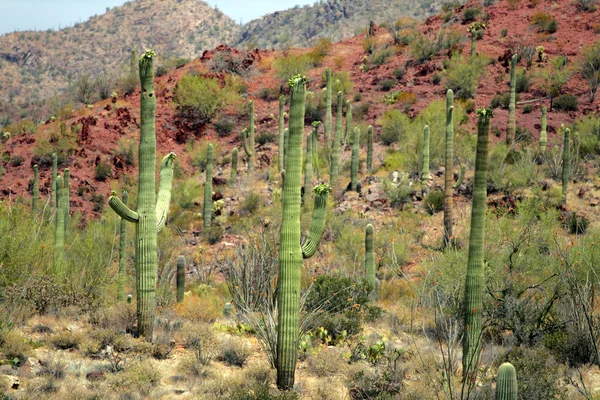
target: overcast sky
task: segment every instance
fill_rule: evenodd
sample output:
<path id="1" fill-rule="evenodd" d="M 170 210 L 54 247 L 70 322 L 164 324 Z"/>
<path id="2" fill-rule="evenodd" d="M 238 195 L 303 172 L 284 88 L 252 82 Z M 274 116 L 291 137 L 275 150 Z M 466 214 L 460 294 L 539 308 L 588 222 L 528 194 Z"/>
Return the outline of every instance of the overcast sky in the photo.
<path id="1" fill-rule="evenodd" d="M 79 21 L 84 21 L 92 15 L 105 13 L 106 7 L 115 7 L 123 4 L 127 0 L 0 0 L 0 34 L 21 30 L 42 30 L 63 28 Z M 207 3 L 218 8 L 239 23 L 241 18 L 244 23 L 267 13 L 292 7 L 297 4 L 301 5 L 314 3 L 314 1 L 296 0 L 208 0 Z"/>

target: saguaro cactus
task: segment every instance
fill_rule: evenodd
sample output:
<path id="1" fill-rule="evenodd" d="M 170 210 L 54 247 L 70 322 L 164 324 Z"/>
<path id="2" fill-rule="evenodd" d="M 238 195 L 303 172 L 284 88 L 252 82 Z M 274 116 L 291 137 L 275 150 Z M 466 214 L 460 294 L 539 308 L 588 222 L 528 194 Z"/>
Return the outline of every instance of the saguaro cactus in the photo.
<path id="1" fill-rule="evenodd" d="M 34 216 L 37 214 L 39 205 L 39 177 L 38 166 L 36 163 L 33 167 L 34 175 L 32 191 L 32 213 Z"/>
<path id="2" fill-rule="evenodd" d="M 564 132 L 563 156 L 562 175 L 562 190 L 563 202 L 566 206 L 567 202 L 568 185 L 570 173 L 570 129 L 566 128 Z"/>
<path id="3" fill-rule="evenodd" d="M 375 266 L 373 239 L 374 233 L 374 228 L 372 224 L 367 224 L 365 231 L 365 276 L 367 281 L 372 285 L 373 289 L 373 298 L 376 299 L 378 291 L 378 283 L 376 275 Z"/>
<path id="4" fill-rule="evenodd" d="M 64 185 L 63 205 L 64 215 L 64 220 L 65 234 L 69 233 L 68 232 L 70 221 L 70 172 L 67 167 L 64 171 L 63 185 Z"/>
<path id="5" fill-rule="evenodd" d="M 326 140 L 326 147 L 330 145 L 332 140 L 331 136 L 333 126 L 332 115 L 332 92 L 331 75 L 331 71 L 328 67 L 326 70 L 326 103 L 325 124 L 324 128 Z"/>
<path id="6" fill-rule="evenodd" d="M 123 302 L 125 301 L 126 271 L 127 266 L 126 263 L 127 230 L 126 222 L 128 222 L 123 218 L 120 218 L 120 230 L 119 253 L 119 265 L 117 275 L 117 302 Z M 128 200 L 128 193 L 125 189 L 122 194 L 122 202 L 126 207 Z"/>
<path id="7" fill-rule="evenodd" d="M 109 206 L 122 218 L 136 224 L 136 282 L 138 330 L 140 335 L 145 336 L 148 340 L 152 340 L 156 302 L 155 298 L 157 275 L 157 235 L 165 226 L 170 201 L 175 153 L 170 153 L 161 160 L 159 191 L 157 196 L 155 189 L 156 145 L 155 122 L 156 100 L 154 88 L 153 58 L 156 54 L 148 49 L 139 61 L 139 73 L 141 84 L 140 109 L 140 125 L 138 189 L 137 207 L 136 212 L 130 209 L 113 193 L 109 200 Z"/>
<path id="8" fill-rule="evenodd" d="M 369 124 L 367 132 L 367 170 L 370 175 L 372 172 L 373 149 L 373 126 Z"/>
<path id="9" fill-rule="evenodd" d="M 250 174 L 254 171 L 255 151 L 255 146 L 254 133 L 255 129 L 254 124 L 254 104 L 252 99 L 249 104 L 250 122 L 249 130 L 242 130 L 242 140 L 243 148 L 246 154 L 249 158 L 248 165 L 248 170 Z"/>
<path id="10" fill-rule="evenodd" d="M 330 186 L 322 184 L 315 187 L 315 203 L 310 231 L 305 241 L 301 245 L 300 220 L 302 157 L 302 141 L 304 121 L 306 78 L 298 75 L 288 80 L 291 89 L 289 131 L 289 148 L 283 187 L 283 209 L 280 236 L 278 293 L 278 317 L 276 366 L 277 370 L 277 387 L 286 390 L 292 388 L 294 383 L 298 344 L 299 326 L 298 322 L 300 300 L 302 259 L 311 257 L 316 251 L 324 228 L 327 202 Z"/>
<path id="11" fill-rule="evenodd" d="M 319 157 L 318 154 L 318 129 L 321 124 L 321 121 L 315 121 L 312 123 L 313 129 L 311 137 L 312 143 L 312 160 L 313 170 L 316 175 L 317 179 L 320 179 Z"/>
<path id="12" fill-rule="evenodd" d="M 57 157 L 56 153 L 52 153 L 52 177 L 51 192 L 52 190 L 51 197 L 52 209 L 55 210 L 57 206 L 57 187 L 56 183 L 57 175 Z"/>
<path id="13" fill-rule="evenodd" d="M 289 132 L 288 128 L 285 128 L 284 131 L 284 171 L 287 165 L 288 153 L 289 142 L 288 144 L 288 141 Z"/>
<path id="14" fill-rule="evenodd" d="M 481 343 L 484 279 L 483 275 L 484 259 L 484 237 L 487 175 L 490 120 L 492 116 L 492 109 L 478 109 L 477 113 L 478 117 L 477 127 L 478 133 L 475 168 L 474 189 L 472 202 L 471 225 L 468 253 L 468 260 L 464 299 L 464 328 L 462 365 L 463 363 L 463 380 L 475 381 Z"/>
<path id="15" fill-rule="evenodd" d="M 213 145 L 208 143 L 207 150 L 206 180 L 204 190 L 203 218 L 203 224 L 204 228 L 208 228 L 210 226 L 212 217 L 212 184 L 213 162 Z"/>
<path id="16" fill-rule="evenodd" d="M 64 265 L 64 225 L 63 192 L 63 180 L 62 176 L 58 175 L 55 182 L 56 186 L 57 205 L 55 221 L 55 234 L 54 265 L 55 271 L 60 271 Z"/>
<path id="17" fill-rule="evenodd" d="M 230 182 L 232 185 L 235 184 L 237 176 L 238 155 L 238 150 L 239 149 L 235 148 L 232 150 L 232 154 L 231 163 L 232 163 L 231 170 Z"/>
<path id="18" fill-rule="evenodd" d="M 422 184 L 422 191 L 424 195 L 426 193 L 429 180 L 430 166 L 430 130 L 429 125 L 425 125 L 424 130 L 423 153 L 422 178 L 421 176 Z"/>
<path id="19" fill-rule="evenodd" d="M 135 48 L 131 50 L 130 63 L 130 74 L 133 76 L 137 75 L 136 74 L 136 68 L 137 60 Z"/>
<path id="20" fill-rule="evenodd" d="M 182 302 L 184 297 L 185 283 L 185 257 L 181 255 L 177 257 L 177 270 L 176 274 L 177 294 L 177 301 L 178 303 Z"/>
<path id="21" fill-rule="evenodd" d="M 453 236 L 452 232 L 453 228 L 452 210 L 453 176 L 452 172 L 453 168 L 453 139 L 454 133 L 453 110 L 454 110 L 453 101 L 454 97 L 453 92 L 450 88 L 446 95 L 446 125 L 445 170 L 444 206 L 444 233 L 443 246 L 446 247 L 452 245 Z"/>
<path id="22" fill-rule="evenodd" d="M 515 139 L 516 133 L 516 118 L 515 114 L 516 104 L 516 74 L 517 60 L 518 56 L 516 54 L 511 57 L 510 84 L 510 92 L 509 109 L 507 126 L 506 143 L 509 147 L 512 145 Z"/>
<path id="23" fill-rule="evenodd" d="M 307 138 L 306 157 L 306 161 L 304 170 L 304 197 L 309 197 L 310 193 L 310 189 L 312 188 L 312 174 L 313 170 L 312 163 L 312 144 L 313 142 L 312 137 L 314 134 L 314 132 L 308 134 Z"/>
<path id="24" fill-rule="evenodd" d="M 516 371 L 514 367 L 511 363 L 506 362 L 501 365 L 498 370 L 498 374 L 496 384 L 496 400 L 518 400 L 517 381 Z"/>
<path id="25" fill-rule="evenodd" d="M 351 134 L 352 130 L 352 108 L 350 100 L 346 100 L 346 123 L 343 146 L 346 147 L 348 135 L 349 136 Z"/>
<path id="26" fill-rule="evenodd" d="M 543 106 L 542 109 L 541 127 L 539 143 L 540 147 L 540 150 L 542 153 L 546 151 L 547 143 L 547 111 L 545 106 Z"/>
<path id="27" fill-rule="evenodd" d="M 462 184 L 465 176 L 466 171 L 466 167 L 464 163 L 463 165 L 462 163 L 461 168 L 457 182 L 455 183 L 453 187 L 454 189 L 458 189 Z"/>
<path id="28" fill-rule="evenodd" d="M 352 149 L 351 168 L 351 190 L 356 191 L 358 186 L 358 178 L 359 162 L 360 130 L 358 127 L 354 128 L 354 133 Z"/>
<path id="29" fill-rule="evenodd" d="M 285 169 L 284 162 L 284 131 L 285 127 L 284 126 L 285 122 L 284 120 L 285 116 L 284 114 L 285 96 L 281 95 L 279 98 L 279 124 L 278 147 L 278 166 L 280 172 Z"/>
<path id="30" fill-rule="evenodd" d="M 343 95 L 341 91 L 337 94 L 337 111 L 336 122 L 332 147 L 331 157 L 330 176 L 330 184 L 332 189 L 336 188 L 335 187 L 339 171 L 339 165 L 340 151 L 342 131 L 342 122 L 343 114 L 342 110 L 343 106 Z"/>

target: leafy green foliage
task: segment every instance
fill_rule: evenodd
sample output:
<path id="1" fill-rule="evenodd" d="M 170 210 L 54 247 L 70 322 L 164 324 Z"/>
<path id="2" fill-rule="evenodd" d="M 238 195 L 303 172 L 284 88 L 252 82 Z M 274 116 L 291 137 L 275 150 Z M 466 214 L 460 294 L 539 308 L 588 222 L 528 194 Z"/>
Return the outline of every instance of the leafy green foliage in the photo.
<path id="1" fill-rule="evenodd" d="M 479 56 L 473 56 L 470 60 L 466 60 L 460 53 L 455 53 L 451 58 L 445 71 L 445 83 L 446 89 L 452 89 L 457 99 L 468 99 L 474 97 L 479 81 L 485 70 L 485 66 L 489 63 L 486 58 Z"/>

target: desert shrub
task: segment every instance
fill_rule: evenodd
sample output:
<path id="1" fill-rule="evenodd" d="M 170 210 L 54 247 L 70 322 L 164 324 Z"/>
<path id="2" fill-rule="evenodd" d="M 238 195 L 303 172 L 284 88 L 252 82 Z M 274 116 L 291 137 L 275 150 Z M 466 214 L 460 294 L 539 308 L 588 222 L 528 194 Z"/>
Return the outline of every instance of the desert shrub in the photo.
<path id="1" fill-rule="evenodd" d="M 395 68 L 392 72 L 393 75 L 396 79 L 401 80 L 405 75 L 406 74 L 406 70 L 403 68 Z"/>
<path id="2" fill-rule="evenodd" d="M 424 203 L 426 211 L 431 214 L 435 214 L 443 209 L 444 201 L 444 193 L 439 190 L 434 190 L 436 191 L 429 192 L 425 198 Z"/>
<path id="3" fill-rule="evenodd" d="M 576 0 L 576 3 L 579 8 L 583 11 L 589 12 L 593 12 L 596 11 L 598 1 L 596 0 Z"/>
<path id="4" fill-rule="evenodd" d="M 242 75 L 247 72 L 247 68 L 245 62 L 245 55 L 231 51 L 232 52 L 223 51 L 219 51 L 214 54 L 211 60 L 207 63 L 210 70 L 214 72 L 223 72 L 233 74 Z"/>
<path id="5" fill-rule="evenodd" d="M 325 58 L 330 52 L 332 44 L 331 40 L 328 38 L 319 38 L 312 48 L 312 49 L 308 54 L 310 61 L 313 66 L 320 66 Z"/>
<path id="6" fill-rule="evenodd" d="M 106 179 L 110 178 L 112 174 L 112 169 L 109 164 L 106 163 L 101 161 L 96 165 L 95 170 L 95 179 L 102 182 L 106 181 Z"/>
<path id="7" fill-rule="evenodd" d="M 390 57 L 394 55 L 394 50 L 391 48 L 383 48 L 373 53 L 369 58 L 369 62 L 374 65 L 377 66 L 383 65 Z"/>
<path id="8" fill-rule="evenodd" d="M 208 365 L 213 358 L 217 355 L 218 341 L 212 327 L 204 324 L 190 324 L 185 326 L 182 332 L 182 338 L 185 346 L 192 351 L 197 361 L 204 365 Z"/>
<path id="9" fill-rule="evenodd" d="M 107 380 L 110 385 L 119 391 L 123 391 L 129 393 L 138 393 L 144 397 L 148 396 L 160 382 L 161 377 L 160 368 L 157 367 L 156 363 L 150 360 L 140 360 L 140 361 L 129 363 L 124 370 L 108 376 Z"/>
<path id="10" fill-rule="evenodd" d="M 384 145 L 389 145 L 398 142 L 401 138 L 405 130 L 406 125 L 409 123 L 409 118 L 399 110 L 391 108 L 384 112 L 381 118 L 378 122 L 382 127 L 382 131 L 380 135 L 380 139 Z"/>
<path id="11" fill-rule="evenodd" d="M 308 92 L 306 96 L 305 107 L 305 124 L 309 125 L 316 121 L 323 121 L 326 107 L 325 102 L 322 97 L 318 97 L 312 92 Z"/>
<path id="12" fill-rule="evenodd" d="M 507 36 L 508 30 L 507 28 L 503 28 L 500 32 L 500 38 L 505 38 Z"/>
<path id="13" fill-rule="evenodd" d="M 558 23 L 555 18 L 552 17 L 551 14 L 541 11 L 533 14 L 531 18 L 532 24 L 538 28 L 538 32 L 555 33 L 558 28 Z"/>
<path id="14" fill-rule="evenodd" d="M 376 48 L 376 38 L 372 36 L 365 36 L 362 41 L 362 46 L 364 51 L 368 54 L 373 54 L 373 53 Z"/>
<path id="15" fill-rule="evenodd" d="M 319 377 L 336 375 L 345 368 L 346 362 L 341 351 L 334 347 L 330 348 L 325 348 L 313 355 L 307 358 L 307 364 L 309 372 L 315 376 Z"/>
<path id="16" fill-rule="evenodd" d="M 519 93 L 527 92 L 529 89 L 530 85 L 530 81 L 528 77 L 525 69 L 524 68 L 521 72 L 517 72 L 516 75 L 516 92 Z"/>
<path id="17" fill-rule="evenodd" d="M 10 361 L 17 365 L 23 364 L 29 355 L 31 351 L 31 346 L 29 342 L 19 333 L 15 331 L 10 331 L 5 337 L 0 350 L 6 360 Z"/>
<path id="18" fill-rule="evenodd" d="M 532 112 L 533 110 L 533 106 L 531 105 L 525 105 L 522 110 L 523 114 L 528 114 Z"/>
<path id="19" fill-rule="evenodd" d="M 432 84 L 436 85 L 440 83 L 442 79 L 442 76 L 440 74 L 436 73 L 432 75 Z"/>
<path id="20" fill-rule="evenodd" d="M 576 111 L 578 107 L 578 99 L 575 95 L 569 94 L 562 94 L 557 97 L 553 102 L 553 107 L 559 110 L 570 111 Z"/>
<path id="21" fill-rule="evenodd" d="M 55 347 L 62 350 L 71 349 L 77 349 L 81 341 L 81 336 L 73 332 L 69 331 L 65 331 L 56 334 L 49 339 L 50 343 Z"/>
<path id="22" fill-rule="evenodd" d="M 223 227 L 222 227 L 218 225 L 215 225 L 205 229 L 204 234 L 204 236 L 207 242 L 212 245 L 220 241 L 222 237 L 224 232 Z"/>
<path id="23" fill-rule="evenodd" d="M 313 284 L 306 300 L 306 310 L 312 310 L 323 309 L 327 312 L 332 313 L 337 313 L 347 311 L 356 308 L 355 304 L 362 306 L 368 302 L 369 295 L 373 289 L 369 283 L 364 279 L 358 280 L 335 276 L 323 275 L 319 275 Z"/>
<path id="24" fill-rule="evenodd" d="M 388 79 L 384 79 L 379 82 L 379 86 L 381 91 L 388 91 L 394 87 L 398 82 L 396 79 L 390 78 L 386 78 Z"/>
<path id="25" fill-rule="evenodd" d="M 256 139 L 256 143 L 260 144 L 258 145 L 263 145 L 267 143 L 272 143 L 275 141 L 276 137 L 277 136 L 273 133 L 269 132 L 262 132 L 257 135 Z"/>
<path id="26" fill-rule="evenodd" d="M 422 63 L 428 60 L 439 51 L 439 47 L 437 42 L 433 39 L 423 34 L 420 33 L 415 35 L 410 45 L 412 55 L 418 63 Z"/>
<path id="27" fill-rule="evenodd" d="M 23 164 L 25 158 L 19 155 L 14 155 L 10 160 L 10 165 L 13 167 L 18 167 Z"/>
<path id="28" fill-rule="evenodd" d="M 161 65 L 157 67 L 155 73 L 156 77 L 161 77 L 166 75 L 170 72 L 169 71 L 168 67 Z"/>
<path id="29" fill-rule="evenodd" d="M 583 215 L 580 215 L 572 211 L 565 220 L 564 224 L 568 231 L 572 234 L 584 234 L 586 231 L 589 224 L 589 220 Z"/>
<path id="30" fill-rule="evenodd" d="M 246 339 L 232 336 L 223 341 L 218 359 L 232 366 L 243 367 L 247 360 L 252 355 L 252 349 Z"/>
<path id="31" fill-rule="evenodd" d="M 590 46 L 584 47 L 581 52 L 580 71 L 582 75 L 588 83 L 590 90 L 590 102 L 594 100 L 597 89 L 600 84 L 600 41 L 598 41 Z"/>
<path id="32" fill-rule="evenodd" d="M 444 74 L 447 89 L 452 89 L 458 99 L 468 99 L 474 97 L 479 81 L 488 62 L 485 58 L 478 56 L 473 57 L 468 61 L 459 53 L 455 53 L 451 58 L 448 66 Z"/>
<path id="33" fill-rule="evenodd" d="M 214 122 L 214 126 L 217 133 L 220 137 L 224 137 L 229 135 L 232 131 L 235 126 L 235 122 L 232 120 L 228 118 L 222 118 Z"/>
<path id="34" fill-rule="evenodd" d="M 136 156 L 136 143 L 130 140 L 124 141 L 126 140 L 120 140 L 117 149 L 112 154 L 117 157 L 121 160 L 128 166 L 132 166 L 135 164 Z"/>
<path id="35" fill-rule="evenodd" d="M 363 102 L 356 104 L 353 108 L 353 119 L 358 120 L 364 120 L 365 117 L 370 109 L 371 103 L 367 102 Z M 361 130 L 361 136 L 367 130 L 361 129 Z"/>
<path id="36" fill-rule="evenodd" d="M 261 197 L 257 194 L 253 192 L 249 192 L 246 197 L 242 202 L 240 206 L 240 213 L 245 214 L 253 214 L 257 211 L 260 206 L 262 202 Z"/>
<path id="37" fill-rule="evenodd" d="M 277 58 L 274 61 L 275 74 L 279 79 L 287 81 L 290 77 L 300 74 L 305 75 L 308 70 L 312 67 L 311 59 L 308 54 L 291 54 L 287 54 Z"/>
<path id="38" fill-rule="evenodd" d="M 299 395 L 294 391 L 282 392 L 275 394 L 271 394 L 270 390 L 269 385 L 264 384 L 260 384 L 250 389 L 246 388 L 239 388 L 234 390 L 227 398 L 231 400 L 299 400 Z"/>
<path id="39" fill-rule="evenodd" d="M 469 7 L 464 10 L 463 11 L 462 15 L 463 23 L 466 23 L 474 21 L 481 13 L 481 9 L 474 7 Z"/>
<path id="40" fill-rule="evenodd" d="M 581 117 L 576 120 L 574 126 L 574 131 L 578 133 L 578 138 L 580 145 L 580 154 L 582 158 L 586 159 L 592 156 L 600 154 L 600 119 L 594 115 L 588 114 L 587 116 Z"/>
<path id="41" fill-rule="evenodd" d="M 384 367 L 380 368 L 364 368 L 354 373 L 348 383 L 350 399 L 355 400 L 382 399 L 392 399 L 404 389 L 404 372 L 400 368 Z"/>

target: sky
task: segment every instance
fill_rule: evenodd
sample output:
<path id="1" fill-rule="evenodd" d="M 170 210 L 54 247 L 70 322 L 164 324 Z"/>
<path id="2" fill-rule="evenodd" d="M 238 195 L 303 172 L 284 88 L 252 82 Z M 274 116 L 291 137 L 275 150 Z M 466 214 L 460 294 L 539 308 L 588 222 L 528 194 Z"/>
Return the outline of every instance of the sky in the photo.
<path id="1" fill-rule="evenodd" d="M 123 4 L 127 0 L 0 0 L 0 34 L 25 30 L 42 30 L 63 28 L 78 22 L 82 22 L 95 14 L 101 14 L 105 12 L 107 7 L 115 7 Z M 239 23 L 240 19 L 244 23 L 268 13 L 289 8 L 295 5 L 313 4 L 314 0 L 309 1 L 303 0 L 206 0 L 208 4 L 216 7 Z"/>

